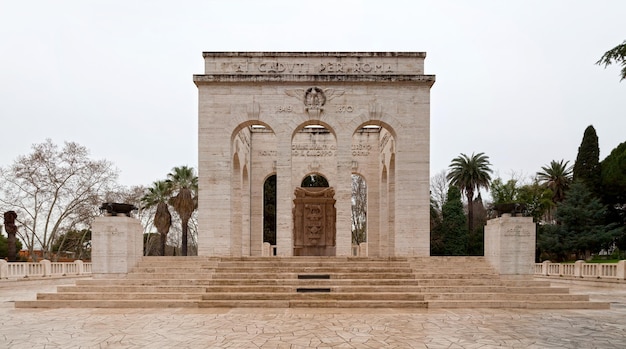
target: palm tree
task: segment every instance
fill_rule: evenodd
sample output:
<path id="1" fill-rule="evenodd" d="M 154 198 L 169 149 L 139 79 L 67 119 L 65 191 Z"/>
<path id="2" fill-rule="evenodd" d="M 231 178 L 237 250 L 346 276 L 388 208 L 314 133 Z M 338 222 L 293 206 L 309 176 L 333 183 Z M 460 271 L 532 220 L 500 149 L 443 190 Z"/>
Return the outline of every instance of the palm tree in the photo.
<path id="1" fill-rule="evenodd" d="M 468 225 L 469 233 L 473 234 L 474 223 L 473 210 L 474 194 L 482 188 L 488 189 L 491 180 L 490 173 L 492 173 L 490 166 L 489 157 L 482 152 L 477 154 L 472 153 L 471 158 L 465 154 L 461 153 L 459 157 L 454 158 L 449 166 L 450 170 L 446 177 L 452 185 L 457 186 L 466 196 L 468 204 Z"/>
<path id="2" fill-rule="evenodd" d="M 181 218 L 182 226 L 182 248 L 181 255 L 187 256 L 188 232 L 188 222 L 197 206 L 198 179 L 193 168 L 185 166 L 173 168 L 171 173 L 167 175 L 168 179 L 167 182 L 171 187 L 172 193 L 177 195 L 170 198 L 169 202 Z"/>
<path id="3" fill-rule="evenodd" d="M 537 172 L 537 178 L 540 183 L 553 191 L 552 202 L 557 203 L 563 201 L 565 196 L 565 192 L 571 183 L 572 181 L 572 166 L 568 166 L 569 161 L 560 160 L 559 162 L 552 160 L 549 166 L 542 167 L 542 171 Z"/>
<path id="4" fill-rule="evenodd" d="M 167 237 L 171 224 L 171 216 L 167 203 L 170 197 L 171 189 L 169 183 L 165 181 L 156 181 L 151 188 L 148 188 L 148 192 L 140 199 L 143 204 L 143 208 L 150 208 L 156 206 L 156 212 L 154 218 L 154 224 L 160 236 L 160 255 L 165 256 L 165 248 Z"/>

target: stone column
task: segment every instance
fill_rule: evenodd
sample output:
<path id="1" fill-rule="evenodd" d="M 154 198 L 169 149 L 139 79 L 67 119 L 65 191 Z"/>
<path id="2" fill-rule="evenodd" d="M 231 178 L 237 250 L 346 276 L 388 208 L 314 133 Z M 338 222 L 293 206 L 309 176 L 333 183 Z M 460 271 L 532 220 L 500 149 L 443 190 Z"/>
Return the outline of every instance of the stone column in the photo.
<path id="1" fill-rule="evenodd" d="M 276 218 L 277 220 L 276 233 L 277 256 L 293 256 L 293 217 L 292 213 L 293 203 L 293 195 L 295 188 L 292 183 L 291 154 L 291 140 L 290 135 L 285 135 L 277 134 L 277 141 L 279 145 L 277 151 L 278 155 L 276 169 L 277 182 L 276 189 Z"/>
<path id="2" fill-rule="evenodd" d="M 501 276 L 515 278 L 531 278 L 534 274 L 534 269 L 536 238 L 536 227 L 532 217 L 513 217 L 509 214 L 503 214 L 501 217 L 489 220 L 485 228 L 484 247 L 484 253 L 485 257 Z"/>
<path id="3" fill-rule="evenodd" d="M 134 218 L 123 216 L 101 216 L 96 218 L 92 226 L 92 273 L 94 277 L 105 277 L 109 278 L 124 277 L 137 263 L 143 257 L 143 230 L 139 221 Z"/>

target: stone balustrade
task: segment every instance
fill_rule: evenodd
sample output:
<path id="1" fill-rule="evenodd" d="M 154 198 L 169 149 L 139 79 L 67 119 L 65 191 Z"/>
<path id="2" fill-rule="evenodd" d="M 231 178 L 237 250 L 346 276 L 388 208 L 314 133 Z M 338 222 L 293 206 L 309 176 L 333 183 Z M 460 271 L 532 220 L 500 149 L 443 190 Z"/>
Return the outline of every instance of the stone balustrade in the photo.
<path id="1" fill-rule="evenodd" d="M 622 280 L 626 280 L 626 260 L 622 260 L 617 263 L 587 263 L 581 260 L 574 263 L 552 263 L 549 261 L 535 264 L 534 274 L 537 276 L 553 276 L 562 277 L 585 278 L 607 279 Z"/>
<path id="2" fill-rule="evenodd" d="M 77 260 L 73 262 L 52 262 L 45 259 L 39 262 L 12 262 L 10 263 L 4 260 L 0 260 L 0 279 L 14 279 L 30 277 L 72 276 L 92 274 L 92 263 L 84 262 L 80 260 Z"/>

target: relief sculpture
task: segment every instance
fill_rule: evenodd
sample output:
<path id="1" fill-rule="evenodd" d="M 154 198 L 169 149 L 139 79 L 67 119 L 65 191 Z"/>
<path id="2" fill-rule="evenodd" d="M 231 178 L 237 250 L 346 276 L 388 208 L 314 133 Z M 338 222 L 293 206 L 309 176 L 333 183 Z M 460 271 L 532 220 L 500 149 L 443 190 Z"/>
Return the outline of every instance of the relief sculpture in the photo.
<path id="1" fill-rule="evenodd" d="M 312 187 L 310 188 L 296 188 L 295 192 L 294 207 L 294 255 L 299 256 L 331 256 L 335 255 L 335 247 L 336 235 L 335 226 L 336 214 L 334 194 L 333 188 L 323 187 Z"/>

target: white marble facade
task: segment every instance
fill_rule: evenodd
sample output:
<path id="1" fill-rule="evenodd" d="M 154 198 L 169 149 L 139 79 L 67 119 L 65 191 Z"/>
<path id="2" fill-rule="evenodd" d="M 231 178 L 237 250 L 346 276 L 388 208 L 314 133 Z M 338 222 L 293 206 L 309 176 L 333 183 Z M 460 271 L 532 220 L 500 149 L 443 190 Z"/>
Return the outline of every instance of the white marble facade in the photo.
<path id="1" fill-rule="evenodd" d="M 205 73 L 193 77 L 199 93 L 198 139 L 199 145 L 199 213 L 198 254 L 208 256 L 261 256 L 263 247 L 263 184 L 268 177 L 277 175 L 277 255 L 293 256 L 293 209 L 294 191 L 308 174 L 323 175 L 334 190 L 336 202 L 336 256 L 351 255 L 351 174 L 363 175 L 368 186 L 368 256 L 428 256 L 430 239 L 429 215 L 430 90 L 436 76 L 424 74 L 425 52 L 273 52 L 204 52 Z M 314 125 L 323 126 L 323 130 L 309 127 Z"/>

